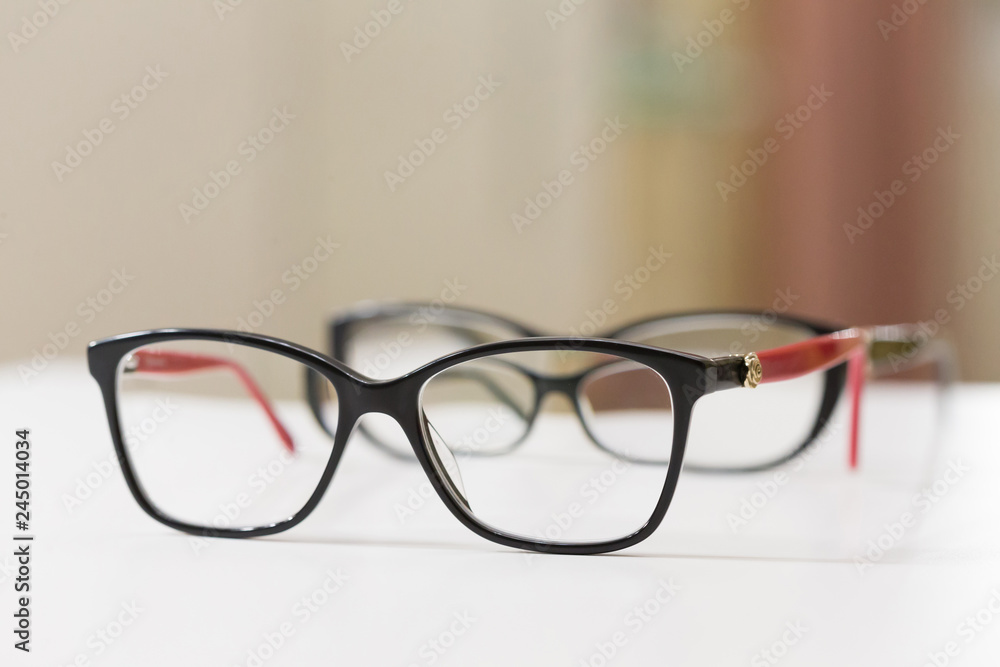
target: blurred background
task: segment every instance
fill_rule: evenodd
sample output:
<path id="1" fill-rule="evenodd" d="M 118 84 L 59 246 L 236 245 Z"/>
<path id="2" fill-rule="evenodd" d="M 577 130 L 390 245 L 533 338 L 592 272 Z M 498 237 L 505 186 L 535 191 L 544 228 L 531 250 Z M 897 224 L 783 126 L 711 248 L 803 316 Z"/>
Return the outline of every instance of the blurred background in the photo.
<path id="1" fill-rule="evenodd" d="M 965 380 L 1000 380 L 1000 297 L 998 168 L 1000 93 L 1000 7 L 989 1 L 853 0 L 833 3 L 796 0 L 479 0 L 351 0 L 337 3 L 209 1 L 165 3 L 15 0 L 0 7 L 0 87 L 0 299 L 5 317 L 0 361 L 15 362 L 26 384 L 56 358 L 80 357 L 91 338 L 166 325 L 242 328 L 322 348 L 327 317 L 364 299 L 433 300 L 493 310 L 556 332 L 579 333 L 673 310 L 739 306 L 786 311 L 852 324 L 922 321 L 931 333 L 957 342 Z"/>

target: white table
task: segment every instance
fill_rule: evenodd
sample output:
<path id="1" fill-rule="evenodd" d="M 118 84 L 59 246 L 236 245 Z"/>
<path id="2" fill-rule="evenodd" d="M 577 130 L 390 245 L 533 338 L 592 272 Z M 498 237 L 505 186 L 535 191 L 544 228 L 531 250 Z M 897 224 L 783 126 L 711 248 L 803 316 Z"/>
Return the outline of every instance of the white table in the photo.
<path id="1" fill-rule="evenodd" d="M 843 427 L 838 425 L 804 465 L 784 468 L 789 478 L 765 504 L 754 494 L 774 473 L 745 476 L 684 475 L 665 523 L 650 541 L 615 555 L 579 557 L 532 555 L 485 542 L 461 526 L 434 496 L 402 523 L 393 508 L 426 481 L 417 466 L 387 458 L 356 435 L 321 506 L 300 526 L 273 539 L 194 541 L 147 518 L 130 496 L 113 456 L 99 392 L 81 362 L 61 362 L 24 387 L 12 366 L 0 368 L 1 498 L 12 499 L 13 431 L 26 426 L 32 430 L 34 478 L 33 651 L 29 657 L 13 651 L 6 621 L 2 665 L 67 665 L 414 665 L 924 665 L 934 653 L 938 664 L 975 665 L 998 664 L 1000 613 L 1000 438 L 996 425 L 1000 386 L 958 386 L 936 456 L 928 460 L 933 435 L 927 427 L 906 433 L 908 402 L 890 389 L 870 392 L 861 471 L 847 471 Z M 9 556 L 0 558 L 0 603 L 6 619 L 14 608 Z M 754 517 L 734 532 L 726 516 L 737 513 L 743 499 L 762 505 Z M 70 512 L 64 503 L 90 475 L 93 494 Z M 11 553 L 10 501 L 3 510 L 2 554 Z M 868 566 L 860 562 L 872 540 L 891 547 Z M 943 493 L 933 504 L 913 497 L 934 481 Z M 915 519 L 897 540 L 892 534 L 906 511 Z"/>

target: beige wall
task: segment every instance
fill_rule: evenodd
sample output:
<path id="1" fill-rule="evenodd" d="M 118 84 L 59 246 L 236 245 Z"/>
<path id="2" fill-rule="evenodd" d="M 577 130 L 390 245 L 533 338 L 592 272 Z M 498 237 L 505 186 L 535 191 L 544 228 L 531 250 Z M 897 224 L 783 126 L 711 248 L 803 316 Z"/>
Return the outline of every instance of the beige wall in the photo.
<path id="1" fill-rule="evenodd" d="M 1000 174 L 1000 128 L 997 123 L 1000 112 L 1000 83 L 996 75 L 1000 59 L 1000 6 L 986 1 L 965 4 L 963 15 L 963 68 L 961 79 L 964 112 L 961 120 L 966 128 L 966 137 L 970 139 L 963 147 L 961 173 L 958 185 L 958 209 L 955 215 L 955 234 L 961 239 L 952 272 L 953 283 L 945 287 L 949 290 L 972 279 L 982 264 L 981 257 L 1000 257 L 1000 200 L 996 195 Z M 957 314 L 953 334 L 959 345 L 965 377 L 993 381 L 1000 379 L 1000 346 L 997 342 L 1000 329 L 1000 278 L 987 282 L 982 290 Z"/>
<path id="2" fill-rule="evenodd" d="M 577 328 L 611 299 L 617 321 L 671 308 L 732 304 L 765 305 L 773 287 L 746 277 L 757 211 L 752 190 L 741 208 L 720 206 L 712 184 L 753 134 L 754 75 L 754 18 L 735 29 L 731 43 L 706 58 L 725 67 L 726 76 L 678 83 L 669 66 L 650 77 L 634 46 L 645 21 L 641 3 L 586 3 L 553 31 L 543 12 L 557 2 L 412 2 L 349 64 L 338 46 L 387 2 L 244 2 L 220 20 L 210 2 L 138 3 L 97 0 L 70 3 L 15 52 L 7 37 L 0 46 L 0 84 L 5 90 L 0 128 L 0 269 L 0 303 L 7 315 L 0 360 L 28 358 L 69 326 L 75 333 L 65 355 L 82 353 L 86 340 L 119 332 L 159 326 L 235 327 L 276 289 L 284 299 L 257 330 L 313 345 L 322 343 L 322 324 L 329 312 L 362 299 L 432 299 L 456 280 L 463 286 L 458 302 L 490 308 L 557 329 Z M 605 118 L 619 116 L 630 128 L 531 225 L 517 233 L 509 217 L 569 164 L 576 146 L 599 135 Z M 396 192 L 390 192 L 382 175 L 436 127 L 447 128 L 447 140 Z M 725 3 L 691 2 L 672 6 L 656 18 L 662 35 L 681 40 Z M 206 210 L 187 224 L 177 209 L 231 159 L 243 170 Z M 116 128 L 61 183 L 50 165 L 107 116 Z M 459 129 L 450 129 L 441 114 L 475 90 L 479 76 L 492 75 L 503 84 Z M 662 244 L 673 257 L 628 301 L 614 286 Z M 238 149 L 247 136 L 266 126 L 276 106 L 296 117 L 252 163 Z M 962 218 L 970 255 L 997 233 L 981 223 L 996 206 L 982 194 Z M 111 103 L 141 82 L 149 65 L 170 74 L 123 120 Z M 959 334 L 972 352 L 983 353 L 993 345 L 982 332 L 997 318 L 984 299 Z M 288 273 L 314 252 L 320 237 L 340 245 L 298 289 Z M 0 6 L 0 28 L 5 36 L 39 8 L 33 1 Z M 135 276 L 99 313 L 82 303 L 100 297 L 117 269 Z M 985 147 L 966 184 L 970 188 L 995 161 Z M 672 90 L 677 82 L 684 94 L 648 102 L 651 91 Z M 995 360 L 981 376 L 1000 377 Z"/>
<path id="3" fill-rule="evenodd" d="M 132 329 L 172 325 L 234 327 L 254 310 L 254 302 L 279 288 L 287 299 L 260 329 L 316 346 L 326 314 L 339 307 L 369 298 L 431 299 L 440 295 L 452 280 L 464 286 L 460 301 L 494 307 L 553 325 L 579 320 L 593 295 L 615 282 L 607 257 L 627 257 L 629 244 L 600 211 L 610 160 L 581 177 L 538 222 L 518 235 L 509 216 L 558 171 L 579 142 L 599 131 L 607 111 L 600 102 L 601 79 L 595 77 L 601 10 L 582 12 L 554 34 L 535 2 L 411 3 L 349 64 L 338 46 L 385 3 L 244 3 L 220 20 L 208 2 L 135 4 L 109 1 L 68 4 L 16 54 L 5 44 L 0 69 L 5 92 L 0 169 L 2 301 L 20 323 L 5 330 L 4 358 L 26 357 L 69 323 L 81 327 L 71 351 L 80 354 L 87 339 Z M 448 129 L 448 139 L 408 181 L 391 194 L 382 175 L 436 127 Z M 60 183 L 50 164 L 107 115 L 117 128 Z M 243 170 L 202 213 L 186 224 L 177 208 L 233 158 Z M 237 149 L 249 134 L 266 126 L 274 107 L 287 108 L 296 119 L 251 163 Z M 111 102 L 140 82 L 150 64 L 170 74 L 124 121 L 111 112 Z M 491 75 L 503 85 L 457 130 L 444 121 L 443 112 L 477 90 L 479 77 Z M 282 280 L 283 274 L 312 253 L 320 236 L 341 246 L 300 289 Z M 93 322 L 77 305 L 100 292 L 120 267 L 136 277 Z M 0 11 L 4 33 L 37 6 L 6 2 Z"/>

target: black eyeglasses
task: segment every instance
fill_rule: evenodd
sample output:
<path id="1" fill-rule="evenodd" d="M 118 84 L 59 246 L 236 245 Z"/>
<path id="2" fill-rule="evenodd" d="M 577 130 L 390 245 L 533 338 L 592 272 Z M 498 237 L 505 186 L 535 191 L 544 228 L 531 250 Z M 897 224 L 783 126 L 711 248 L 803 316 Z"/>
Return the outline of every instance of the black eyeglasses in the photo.
<path id="1" fill-rule="evenodd" d="M 847 363 L 788 381 L 763 386 L 751 395 L 718 394 L 699 402 L 695 427 L 689 436 L 685 456 L 686 471 L 740 473 L 773 468 L 799 455 L 819 437 L 836 409 L 848 378 Z M 437 303 L 368 303 L 336 314 L 328 324 L 328 352 L 370 378 L 398 377 L 440 356 L 482 343 L 548 335 L 537 329 L 496 314 Z M 771 311 L 703 311 L 663 314 L 601 332 L 590 320 L 577 332 L 711 357 L 738 355 L 798 343 L 847 328 Z M 951 349 L 940 340 L 931 341 L 918 327 L 879 327 L 871 330 L 871 361 L 878 375 L 893 375 L 933 361 L 937 378 L 944 385 L 950 378 Z M 663 463 L 667 455 L 635 447 L 627 454 L 606 434 L 591 424 L 584 395 L 564 392 L 572 401 L 581 424 L 596 445 L 610 450 L 633 463 Z M 370 442 L 393 456 L 412 459 L 412 448 L 390 419 L 366 419 L 358 428 Z M 522 411 L 527 423 L 551 389 L 545 382 L 536 380 Z M 518 443 L 494 440 L 476 450 L 481 454 L 502 453 Z M 745 434 L 738 447 L 728 433 L 732 422 L 741 423 Z"/>
<path id="2" fill-rule="evenodd" d="M 128 334 L 90 343 L 89 368 L 102 390 L 114 444 L 130 490 L 145 511 L 166 525 L 201 536 L 248 537 L 277 533 L 298 524 L 317 506 L 331 479 L 350 436 L 362 416 L 380 412 L 397 423 L 445 506 L 469 529 L 494 542 L 523 549 L 570 554 L 602 553 L 634 545 L 649 536 L 661 522 L 673 496 L 684 458 L 694 404 L 726 390 L 791 380 L 850 363 L 856 402 L 873 336 L 870 330 L 847 329 L 757 353 L 711 358 L 617 340 L 574 338 L 535 338 L 489 343 L 447 354 L 392 380 L 373 380 L 318 352 L 266 336 L 222 331 L 177 329 Z M 742 422 L 730 419 L 722 427 L 724 436 L 739 448 L 747 430 Z"/>

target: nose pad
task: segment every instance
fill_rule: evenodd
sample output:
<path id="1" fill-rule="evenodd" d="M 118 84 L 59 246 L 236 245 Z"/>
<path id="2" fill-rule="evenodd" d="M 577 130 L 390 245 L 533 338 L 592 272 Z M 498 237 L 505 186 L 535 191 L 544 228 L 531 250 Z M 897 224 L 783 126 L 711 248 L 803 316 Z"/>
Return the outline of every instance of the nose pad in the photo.
<path id="1" fill-rule="evenodd" d="M 431 450 L 438 468 L 445 483 L 449 486 L 453 496 L 461 502 L 467 509 L 471 511 L 466 495 L 459 467 L 452 452 L 447 446 L 437 430 L 425 415 L 424 420 L 432 445 Z"/>

